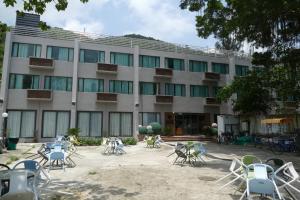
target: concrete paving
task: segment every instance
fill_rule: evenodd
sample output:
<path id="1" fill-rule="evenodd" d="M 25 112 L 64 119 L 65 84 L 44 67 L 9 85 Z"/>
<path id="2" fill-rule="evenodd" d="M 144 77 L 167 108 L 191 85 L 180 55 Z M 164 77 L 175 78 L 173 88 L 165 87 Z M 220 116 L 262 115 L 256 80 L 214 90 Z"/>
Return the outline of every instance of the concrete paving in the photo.
<path id="1" fill-rule="evenodd" d="M 236 157 L 240 157 L 247 154 L 252 154 L 257 156 L 264 160 L 271 157 L 276 157 L 282 158 L 287 161 L 292 161 L 298 169 L 300 166 L 300 156 L 293 153 L 286 153 L 279 156 L 275 156 L 271 151 L 258 149 L 250 146 L 220 145 L 213 143 L 205 143 L 210 155 L 206 160 L 207 164 L 194 167 L 187 165 L 172 165 L 176 155 L 166 157 L 174 151 L 174 147 L 169 144 L 163 144 L 161 148 L 146 148 L 146 144 L 141 142 L 134 146 L 126 146 L 125 150 L 127 153 L 123 155 L 103 155 L 104 146 L 82 147 L 78 147 L 77 154 L 73 158 L 77 165 L 75 168 L 66 168 L 66 170 L 51 170 L 50 174 L 52 181 L 48 188 L 50 191 L 42 191 L 42 199 L 101 199 L 105 200 L 120 199 L 166 200 L 171 199 L 191 199 L 232 200 L 239 199 L 242 194 L 231 187 L 226 188 L 220 191 L 215 181 L 219 178 L 228 173 L 231 158 Z M 27 151 L 34 153 L 40 145 L 35 143 L 35 148 L 31 149 L 31 144 L 20 144 L 18 147 L 19 156 L 23 158 L 29 155 Z M 1 161 L 5 157 L 0 155 Z"/>

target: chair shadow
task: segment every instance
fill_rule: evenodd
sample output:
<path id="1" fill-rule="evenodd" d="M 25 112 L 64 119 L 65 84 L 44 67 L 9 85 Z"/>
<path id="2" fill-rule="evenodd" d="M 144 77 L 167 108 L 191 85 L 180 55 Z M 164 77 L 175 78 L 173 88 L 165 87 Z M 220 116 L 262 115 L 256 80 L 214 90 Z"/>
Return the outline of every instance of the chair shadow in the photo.
<path id="1" fill-rule="evenodd" d="M 96 184 L 88 183 L 81 181 L 61 181 L 57 179 L 53 179 L 48 186 L 46 190 L 42 190 L 41 195 L 41 199 L 55 199 L 59 200 L 60 199 L 85 199 L 90 200 L 99 199 L 104 200 L 108 199 L 113 196 L 118 199 L 126 198 L 130 198 L 140 194 L 139 192 L 128 192 L 127 189 L 113 186 L 105 187 L 100 184 Z"/>

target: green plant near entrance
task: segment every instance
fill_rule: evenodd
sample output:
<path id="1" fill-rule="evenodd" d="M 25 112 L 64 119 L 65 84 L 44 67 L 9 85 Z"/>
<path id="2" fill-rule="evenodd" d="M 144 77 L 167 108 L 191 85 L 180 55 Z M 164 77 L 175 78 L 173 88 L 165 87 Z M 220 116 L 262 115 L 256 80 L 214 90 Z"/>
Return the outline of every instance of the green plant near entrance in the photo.
<path id="1" fill-rule="evenodd" d="M 74 137 L 78 138 L 80 131 L 80 129 L 78 128 L 69 128 L 67 132 L 68 136 L 76 136 Z"/>
<path id="2" fill-rule="evenodd" d="M 126 145 L 136 145 L 137 144 L 137 140 L 133 137 L 128 137 L 130 138 L 126 138 L 122 139 L 123 144 Z"/>
<path id="3" fill-rule="evenodd" d="M 79 137 L 78 140 L 80 144 L 80 146 L 100 146 L 102 143 L 102 138 L 90 137 Z"/>

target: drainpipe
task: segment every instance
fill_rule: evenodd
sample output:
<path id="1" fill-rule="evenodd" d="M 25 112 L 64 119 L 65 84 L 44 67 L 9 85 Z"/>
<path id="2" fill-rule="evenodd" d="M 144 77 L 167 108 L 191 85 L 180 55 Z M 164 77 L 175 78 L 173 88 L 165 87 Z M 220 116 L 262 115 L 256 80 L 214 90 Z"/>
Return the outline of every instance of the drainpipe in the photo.
<path id="1" fill-rule="evenodd" d="M 138 131 L 139 121 L 138 117 L 139 109 L 139 46 L 135 45 L 137 46 L 134 46 L 134 67 L 133 65 L 134 70 L 134 74 L 133 89 L 134 98 L 133 111 L 133 135 L 137 140 L 138 138 Z"/>
<path id="2" fill-rule="evenodd" d="M 72 86 L 72 97 L 71 114 L 71 119 L 70 128 L 75 128 L 76 126 L 76 117 L 77 105 L 76 107 L 77 101 L 77 95 L 78 71 L 79 50 L 79 40 L 77 39 L 75 39 L 74 44 L 74 52 L 73 69 Z"/>

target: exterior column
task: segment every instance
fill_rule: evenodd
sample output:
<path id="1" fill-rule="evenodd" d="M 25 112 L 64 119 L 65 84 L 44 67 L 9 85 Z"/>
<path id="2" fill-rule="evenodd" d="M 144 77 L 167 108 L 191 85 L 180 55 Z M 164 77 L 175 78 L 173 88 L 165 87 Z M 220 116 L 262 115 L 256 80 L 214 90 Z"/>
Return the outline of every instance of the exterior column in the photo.
<path id="1" fill-rule="evenodd" d="M 133 65 L 134 71 L 133 92 L 134 96 L 133 115 L 133 135 L 137 140 L 139 132 L 138 130 L 139 122 L 138 116 L 139 118 L 139 46 L 135 46 L 134 49 L 134 67 Z"/>
<path id="2" fill-rule="evenodd" d="M 77 99 L 77 92 L 78 74 L 78 69 L 79 51 L 79 40 L 77 39 L 75 39 L 74 44 L 74 52 L 73 69 L 72 87 L 72 100 L 71 115 L 71 119 L 70 128 L 75 128 L 76 126 L 76 117 L 77 105 L 76 107 Z"/>
<path id="3" fill-rule="evenodd" d="M 0 119 L 0 125 L 1 135 L 0 135 L 2 138 L 3 124 L 2 113 L 6 111 L 8 94 L 8 85 L 9 77 L 10 55 L 12 54 L 10 54 L 12 46 L 12 41 L 11 43 L 12 37 L 12 33 L 7 31 L 6 36 L 5 44 L 3 61 L 2 76 L 1 86 L 0 97 L 0 104 L 1 108 Z"/>

